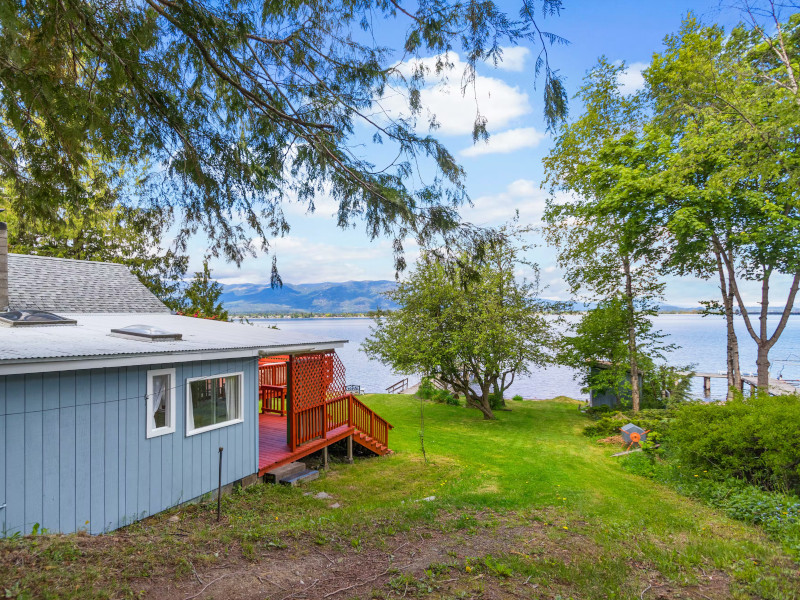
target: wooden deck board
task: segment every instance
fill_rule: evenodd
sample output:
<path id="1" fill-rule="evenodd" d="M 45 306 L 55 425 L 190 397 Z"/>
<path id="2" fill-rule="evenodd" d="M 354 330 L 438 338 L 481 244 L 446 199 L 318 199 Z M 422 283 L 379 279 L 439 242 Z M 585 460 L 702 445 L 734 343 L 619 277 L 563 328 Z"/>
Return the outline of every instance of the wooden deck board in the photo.
<path id="1" fill-rule="evenodd" d="M 287 423 L 287 418 L 271 414 L 259 414 L 259 476 L 271 470 L 309 455 L 329 445 L 346 437 L 354 432 L 355 428 L 350 426 L 344 425 L 330 431 L 327 438 L 312 441 L 302 445 L 293 452 L 289 448 L 286 431 Z"/>

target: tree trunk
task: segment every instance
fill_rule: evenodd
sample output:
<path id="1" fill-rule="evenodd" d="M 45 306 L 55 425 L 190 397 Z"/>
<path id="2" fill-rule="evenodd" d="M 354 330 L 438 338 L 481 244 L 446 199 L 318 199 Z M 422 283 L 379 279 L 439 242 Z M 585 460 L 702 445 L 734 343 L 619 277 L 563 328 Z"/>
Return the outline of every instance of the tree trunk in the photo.
<path id="1" fill-rule="evenodd" d="M 443 380 L 450 385 L 455 390 L 463 393 L 465 400 L 467 406 L 480 410 L 485 420 L 492 420 L 496 418 L 493 413 L 488 397 L 491 384 L 487 382 L 480 384 L 481 392 L 477 394 L 469 384 L 469 379 L 465 377 L 461 379 L 457 377 L 447 379 L 443 377 Z"/>
<path id="2" fill-rule="evenodd" d="M 731 284 L 726 277 L 726 271 L 719 252 L 714 250 L 717 264 L 724 315 L 726 320 L 727 332 L 726 362 L 727 368 L 727 381 L 728 387 L 727 398 L 732 399 L 734 391 L 741 390 L 742 385 L 739 358 L 738 339 L 735 330 L 734 297 Z"/>
<path id="3" fill-rule="evenodd" d="M 757 343 L 757 383 L 759 391 L 768 392 L 769 388 L 769 370 L 770 364 L 768 356 L 770 346 L 766 344 L 768 337 L 768 324 L 769 292 L 769 279 L 772 271 L 765 269 L 764 276 L 762 280 L 762 291 L 761 308 L 759 318 L 759 339 Z"/>
<path id="4" fill-rule="evenodd" d="M 625 278 L 625 295 L 628 312 L 628 348 L 630 364 L 631 386 L 631 392 L 632 404 L 634 412 L 640 411 L 640 398 L 639 375 L 637 355 L 636 328 L 634 309 L 634 304 L 632 279 L 630 262 L 628 257 L 623 258 L 623 266 Z"/>
<path id="5" fill-rule="evenodd" d="M 492 410 L 489 400 L 489 395 L 490 385 L 485 384 L 481 386 L 481 394 L 479 397 L 472 392 L 475 407 L 481 411 L 485 420 L 492 420 L 496 418 Z"/>
<path id="6" fill-rule="evenodd" d="M 795 272 L 788 296 L 782 312 L 781 318 L 772 335 L 768 337 L 767 321 L 769 302 L 769 280 L 773 269 L 765 265 L 762 280 L 762 296 L 760 316 L 760 331 L 756 333 L 736 281 L 735 267 L 732 256 L 728 256 L 723 249 L 718 238 L 714 235 L 712 238 L 716 249 L 723 258 L 728 275 L 729 286 L 735 297 L 744 322 L 748 332 L 757 345 L 757 362 L 758 374 L 757 385 L 760 391 L 768 392 L 769 386 L 769 351 L 779 339 L 787 324 L 800 284 L 800 271 Z"/>

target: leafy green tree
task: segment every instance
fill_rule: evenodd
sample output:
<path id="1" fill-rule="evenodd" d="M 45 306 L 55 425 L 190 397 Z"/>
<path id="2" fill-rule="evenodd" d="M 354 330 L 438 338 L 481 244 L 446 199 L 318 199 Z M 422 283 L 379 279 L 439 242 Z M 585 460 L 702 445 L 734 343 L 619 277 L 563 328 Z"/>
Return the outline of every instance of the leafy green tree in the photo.
<path id="1" fill-rule="evenodd" d="M 490 0 L 482 3 L 421 0 L 407 7 L 397 0 L 373 2 L 321 1 L 290 3 L 265 0 L 222 2 L 155 0 L 103 2 L 99 0 L 8 0 L 0 4 L 0 176 L 9 180 L 14 211 L 41 219 L 57 219 L 65 191 L 78 200 L 92 197 L 80 174 L 93 157 L 119 157 L 102 164 L 102 176 L 112 180 L 127 178 L 126 167 L 133 163 L 141 168 L 140 190 L 124 202 L 173 210 L 180 223 L 178 243 L 202 228 L 212 242 L 211 252 L 239 262 L 252 248 L 253 231 L 265 251 L 270 238 L 287 233 L 289 225 L 282 209 L 287 201 L 299 201 L 313 211 L 315 195 L 325 192 L 338 202 L 338 222 L 343 228 L 364 220 L 368 235 L 394 237 L 398 268 L 403 268 L 402 241 L 408 235 L 424 242 L 457 227 L 457 208 L 465 199 L 464 172 L 449 151 L 429 133 L 418 133 L 417 122 L 421 117 L 420 92 L 430 68 L 413 59 L 437 55 L 436 74 L 447 67 L 450 50 L 464 56 L 466 88 L 474 81 L 476 64 L 501 58 L 503 44 L 529 43 L 540 49 L 535 71 L 543 73 L 544 115 L 550 127 L 566 115 L 566 96 L 560 80 L 548 61 L 548 46 L 564 40 L 541 29 L 541 18 L 560 12 L 561 0 L 522 1 L 518 16 L 512 17 Z M 399 91 L 407 95 L 410 118 L 387 115 L 380 100 Z M 375 26 L 405 31 L 402 49 L 377 45 Z M 474 138 L 486 137 L 486 121 L 476 108 Z M 409 76 L 396 67 L 399 59 L 417 65 Z M 410 176 L 420 168 L 427 184 Z M 382 165 L 371 161 L 388 156 Z"/>
<path id="2" fill-rule="evenodd" d="M 679 33 L 666 39 L 666 50 L 655 58 L 645 74 L 654 100 L 655 123 L 666 139 L 660 146 L 665 157 L 660 169 L 661 183 L 643 182 L 647 186 L 661 185 L 663 197 L 658 220 L 666 225 L 678 243 L 671 261 L 683 268 L 707 261 L 709 272 L 717 271 L 729 330 L 729 369 L 736 371 L 737 352 L 733 331 L 734 302 L 757 349 L 758 387 L 767 389 L 769 377 L 769 353 L 786 327 L 800 283 L 800 207 L 798 203 L 800 164 L 797 135 L 800 98 L 797 91 L 795 58 L 800 47 L 800 15 L 793 15 L 784 23 L 778 22 L 769 36 L 761 29 L 740 25 L 727 33 L 719 26 L 704 26 L 691 16 L 685 20 Z M 788 274 L 790 282 L 784 291 L 779 322 L 771 332 L 767 322 L 772 301 L 771 292 L 776 274 Z M 761 288 L 758 324 L 748 311 L 739 283 L 747 280 L 759 282 Z"/>
<path id="3" fill-rule="evenodd" d="M 220 283 L 212 279 L 208 259 L 204 259 L 202 271 L 196 272 L 193 278 L 186 287 L 183 293 L 184 301 L 184 308 L 181 312 L 189 316 L 227 321 L 229 316 L 220 299 L 223 289 Z"/>
<path id="4" fill-rule="evenodd" d="M 625 307 L 624 315 L 628 365 L 631 376 L 631 395 L 634 410 L 640 410 L 639 374 L 640 338 L 657 309 L 655 302 L 661 298 L 664 288 L 658 270 L 663 250 L 659 227 L 654 227 L 646 206 L 647 190 L 632 190 L 630 173 L 650 169 L 651 163 L 657 156 L 643 134 L 643 126 L 646 121 L 641 97 L 627 98 L 620 93 L 618 77 L 625 65 L 614 65 L 602 58 L 588 74 L 578 96 L 585 109 L 577 120 L 563 127 L 552 151 L 544 160 L 546 180 L 553 192 L 566 192 L 570 196 L 561 202 L 556 195 L 549 202 L 544 216 L 546 239 L 559 250 L 558 263 L 566 272 L 566 280 L 574 297 L 595 302 L 608 302 L 621 297 Z M 631 193 L 637 193 L 637 203 L 631 203 Z"/>
<path id="5" fill-rule="evenodd" d="M 610 390 L 620 403 L 629 398 L 632 387 L 627 331 L 629 321 L 628 304 L 622 295 L 599 303 L 594 309 L 584 312 L 571 335 L 563 336 L 558 361 L 574 368 L 583 374 L 584 393 Z M 652 321 L 641 313 L 635 313 L 632 318 L 637 319 L 637 347 L 639 354 L 636 363 L 642 376 L 642 404 L 652 406 L 662 405 L 664 397 L 671 395 L 682 397 L 684 391 L 676 369 L 658 365 L 656 361 L 665 359 L 665 352 L 675 349 L 673 345 L 664 343 L 664 334 L 654 329 Z"/>
<path id="6" fill-rule="evenodd" d="M 558 356 L 559 362 L 572 367 L 582 374 L 583 392 L 588 393 L 592 391 L 612 390 L 618 400 L 626 396 L 625 392 L 630 390 L 628 379 L 630 368 L 627 339 L 627 317 L 623 301 L 619 298 L 612 298 L 585 312 L 575 327 L 573 335 L 564 336 Z"/>
<path id="7" fill-rule="evenodd" d="M 422 373 L 427 376 L 434 376 L 465 397 L 467 406 L 479 409 L 487 420 L 495 418 L 489 401 L 492 390 L 514 374 L 528 373 L 531 366 L 548 364 L 552 359 L 550 350 L 554 345 L 554 323 L 544 315 L 551 307 L 538 299 L 538 271 L 522 257 L 516 233 L 506 229 L 481 249 L 467 243 L 446 256 L 425 251 L 407 278 L 386 295 L 400 307 L 378 317 L 370 336 L 361 346 L 367 354 L 388 364 L 400 373 Z M 525 264 L 534 270 L 535 280 L 523 280 L 516 277 L 516 270 Z"/>

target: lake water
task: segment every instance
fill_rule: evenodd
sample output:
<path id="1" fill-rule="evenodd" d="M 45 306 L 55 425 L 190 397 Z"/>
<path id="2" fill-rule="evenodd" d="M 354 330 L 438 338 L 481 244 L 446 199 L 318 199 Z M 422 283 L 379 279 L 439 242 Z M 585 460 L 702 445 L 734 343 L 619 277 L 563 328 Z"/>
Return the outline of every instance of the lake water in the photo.
<path id="1" fill-rule="evenodd" d="M 330 319 L 269 319 L 252 321 L 258 325 L 275 325 L 284 331 L 302 333 L 336 339 L 346 339 L 350 342 L 337 351 L 347 371 L 348 384 L 359 384 L 366 392 L 383 392 L 390 385 L 405 377 L 380 362 L 369 360 L 360 349 L 360 345 L 369 334 L 372 320 L 364 318 L 334 318 Z M 692 366 L 696 371 L 709 372 L 726 371 L 725 356 L 726 334 L 724 320 L 720 317 L 703 317 L 699 315 L 659 315 L 656 319 L 656 327 L 669 336 L 667 341 L 680 347 L 669 355 L 669 363 L 678 366 Z M 545 369 L 534 369 L 531 375 L 517 379 L 506 395 L 519 394 L 526 398 L 550 398 L 561 395 L 577 398 L 586 398 L 575 378 L 576 372 L 570 368 L 553 366 Z M 800 316 L 792 315 L 778 343 L 771 351 L 771 375 L 776 378 L 780 373 L 785 380 L 800 380 Z M 740 360 L 743 373 L 755 373 L 755 345 L 741 320 L 737 325 L 740 349 Z M 726 393 L 726 379 L 712 379 L 712 398 L 724 398 Z M 694 378 L 693 394 L 702 397 L 702 379 Z M 779 317 L 770 317 L 770 324 L 773 328 Z M 418 383 L 419 377 L 410 376 L 410 384 Z"/>

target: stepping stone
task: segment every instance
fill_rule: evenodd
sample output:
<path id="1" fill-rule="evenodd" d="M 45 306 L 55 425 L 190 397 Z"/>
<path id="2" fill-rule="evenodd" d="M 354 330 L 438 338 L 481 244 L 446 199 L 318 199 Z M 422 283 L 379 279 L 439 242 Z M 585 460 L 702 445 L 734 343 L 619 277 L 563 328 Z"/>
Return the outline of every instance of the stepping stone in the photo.
<path id="1" fill-rule="evenodd" d="M 310 470 L 306 469 L 306 470 L 290 475 L 279 480 L 280 484 L 294 487 L 305 482 L 314 480 L 319 477 L 319 472 L 316 470 Z"/>

